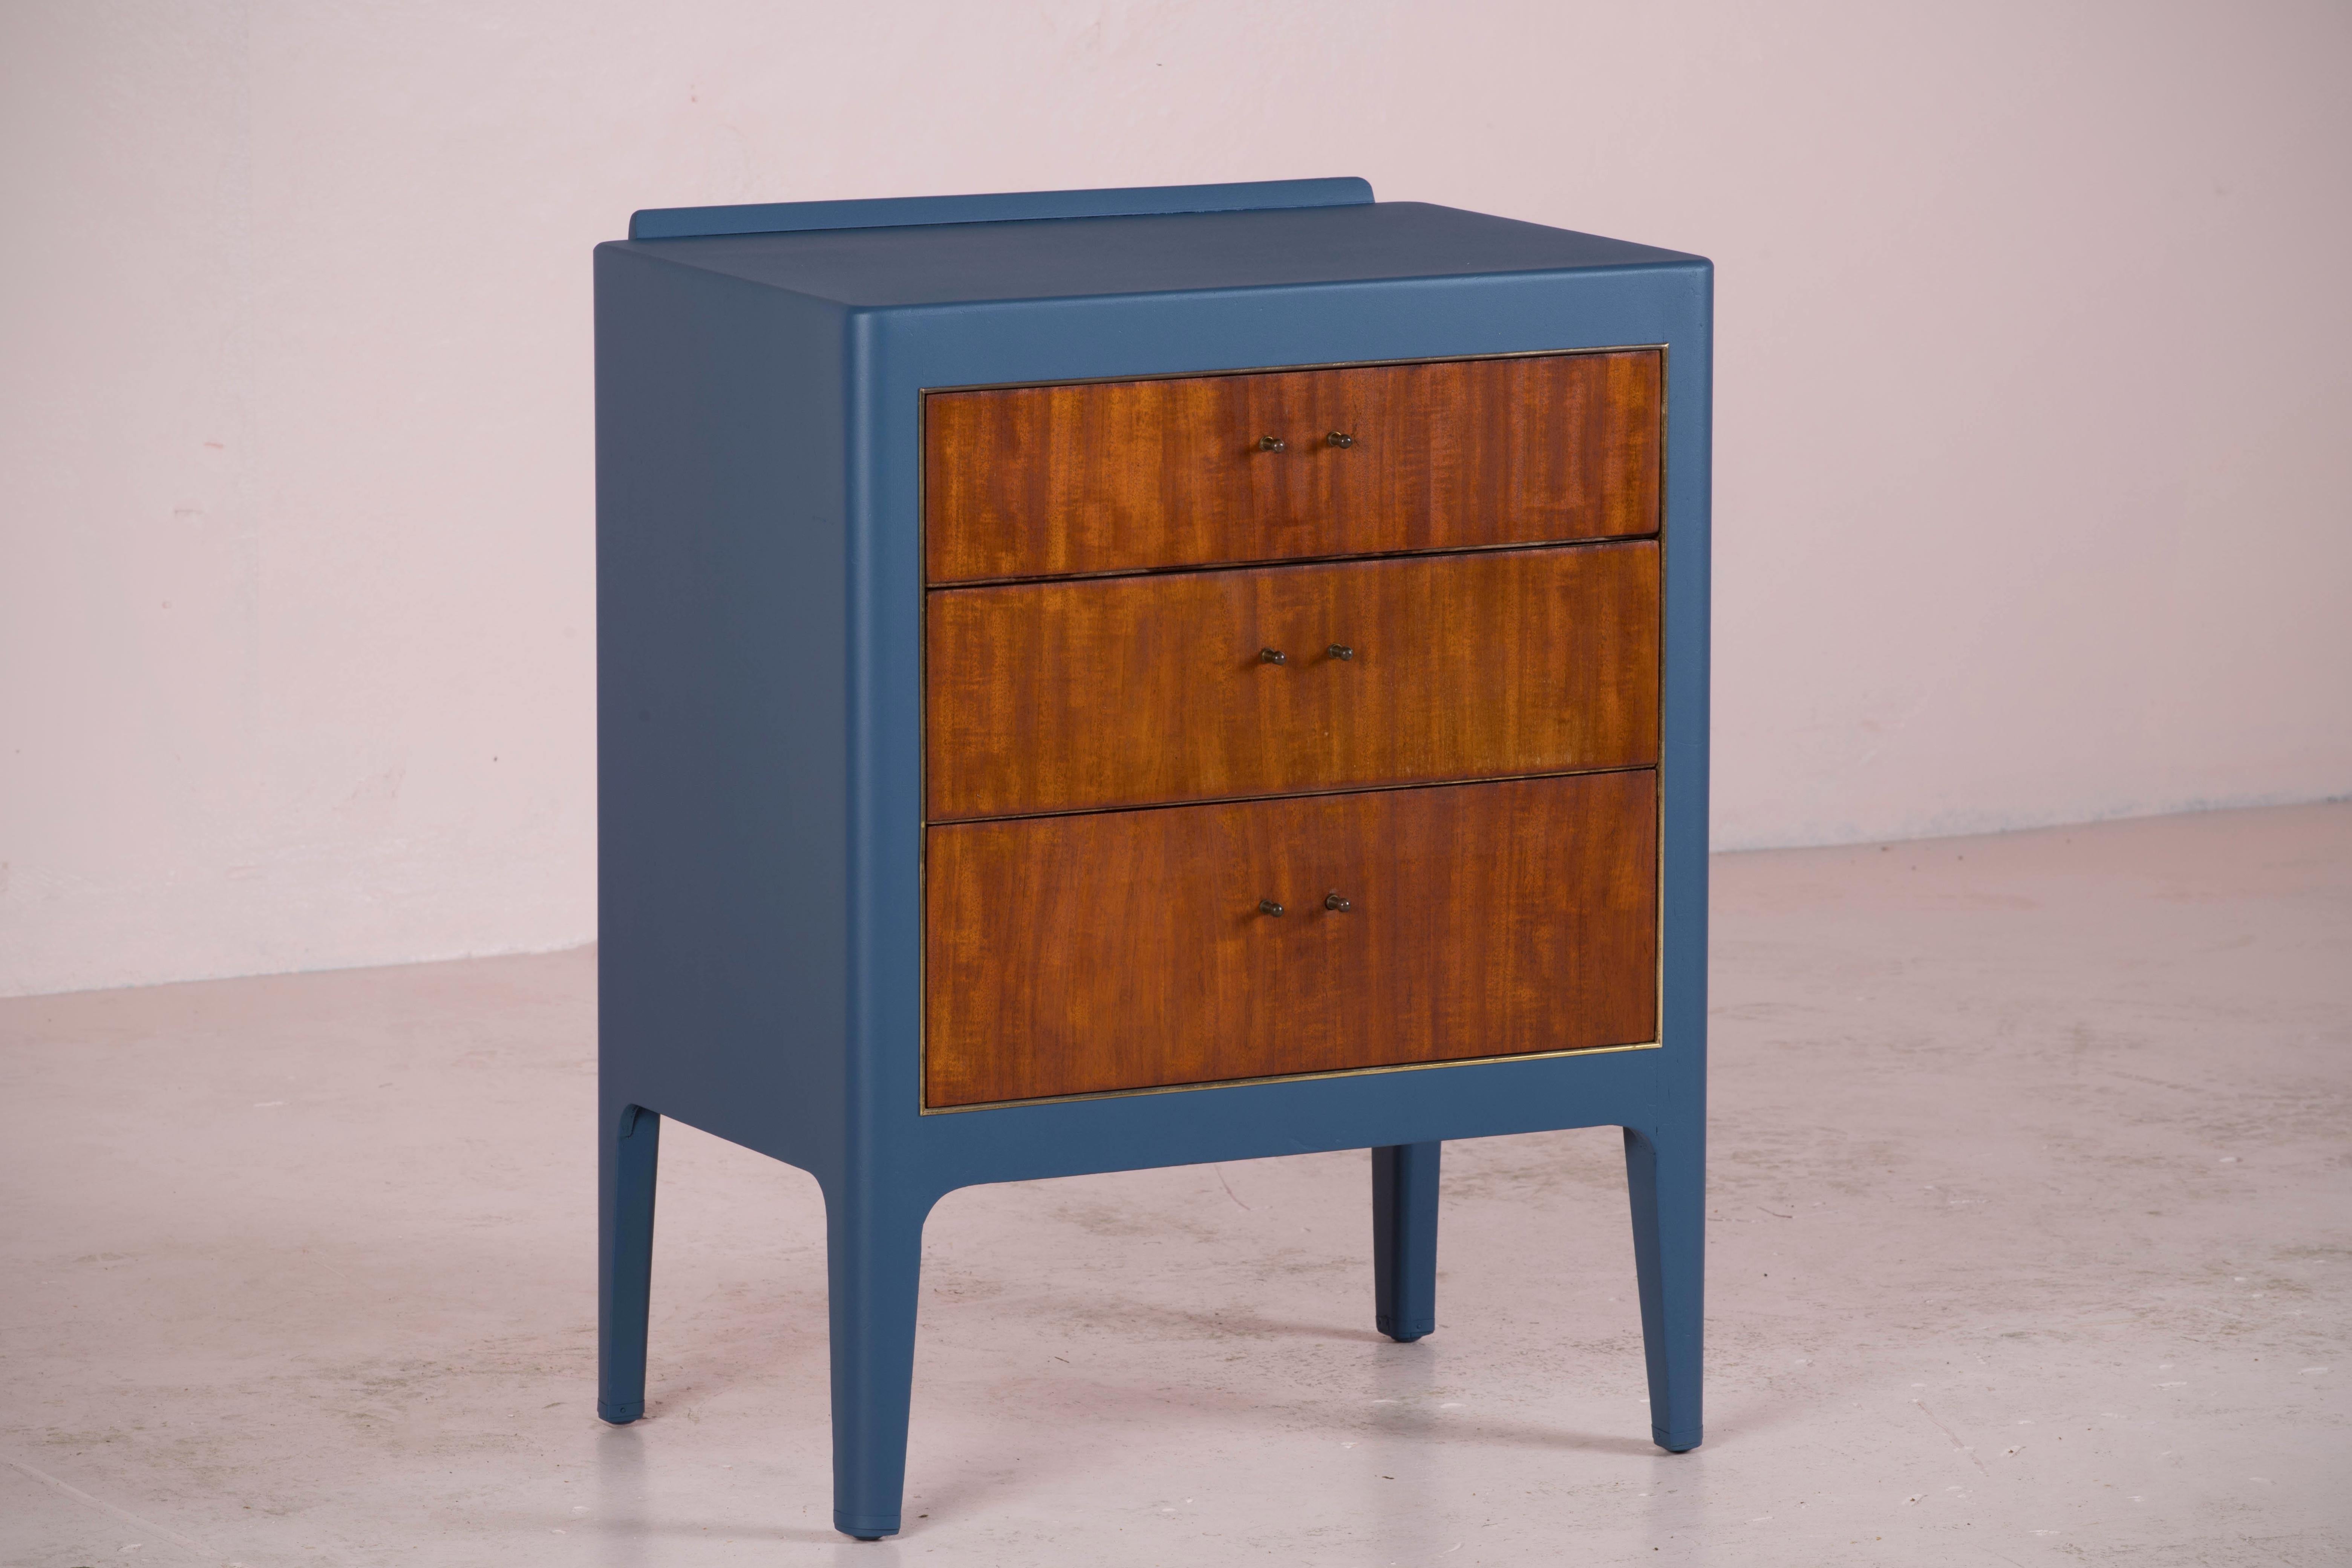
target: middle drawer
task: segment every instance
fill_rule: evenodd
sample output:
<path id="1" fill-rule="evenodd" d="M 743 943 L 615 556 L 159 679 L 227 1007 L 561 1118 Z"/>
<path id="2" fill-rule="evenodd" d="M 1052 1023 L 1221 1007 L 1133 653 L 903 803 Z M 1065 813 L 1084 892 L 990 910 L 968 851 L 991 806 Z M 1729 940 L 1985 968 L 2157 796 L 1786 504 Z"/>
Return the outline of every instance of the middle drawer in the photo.
<path id="1" fill-rule="evenodd" d="M 1652 764 L 1658 750 L 1658 544 L 1637 542 L 930 591 L 926 602 L 927 816 L 931 822 Z"/>

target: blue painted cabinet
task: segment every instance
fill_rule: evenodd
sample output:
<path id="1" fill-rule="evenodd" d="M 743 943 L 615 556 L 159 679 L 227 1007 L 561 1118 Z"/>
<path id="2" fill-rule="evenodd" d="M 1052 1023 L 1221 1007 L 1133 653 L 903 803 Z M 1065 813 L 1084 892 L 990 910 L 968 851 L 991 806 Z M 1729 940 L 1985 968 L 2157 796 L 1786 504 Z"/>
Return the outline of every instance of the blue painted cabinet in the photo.
<path id="1" fill-rule="evenodd" d="M 673 1117 L 812 1172 L 827 1206 L 837 1528 L 866 1539 L 898 1530 L 924 1216 L 946 1191 L 978 1183 L 1350 1148 L 1371 1150 L 1373 1310 L 1381 1331 L 1408 1342 L 1433 1331 L 1439 1152 L 1444 1140 L 1602 1124 L 1623 1128 L 1656 1442 L 1677 1452 L 1698 1444 L 1703 1211 L 1711 267 L 1687 255 L 1422 204 L 1377 204 L 1360 180 L 648 211 L 595 254 L 601 948 L 601 1415 L 620 1423 L 643 1415 L 656 1162 L 661 1120 Z M 1363 1026 L 1326 1030 L 1283 994 L 1302 985 Z M 1148 901 L 1160 926 L 1115 932 L 1091 911 Z M 1197 668 L 1162 668 L 1136 648 L 1204 649 Z M 1609 378 L 1621 416 L 1614 425 L 1579 400 Z M 1052 671 L 1075 648 L 1089 655 L 1086 692 Z M 1517 649 L 1507 669 L 1480 655 L 1489 632 Z"/>

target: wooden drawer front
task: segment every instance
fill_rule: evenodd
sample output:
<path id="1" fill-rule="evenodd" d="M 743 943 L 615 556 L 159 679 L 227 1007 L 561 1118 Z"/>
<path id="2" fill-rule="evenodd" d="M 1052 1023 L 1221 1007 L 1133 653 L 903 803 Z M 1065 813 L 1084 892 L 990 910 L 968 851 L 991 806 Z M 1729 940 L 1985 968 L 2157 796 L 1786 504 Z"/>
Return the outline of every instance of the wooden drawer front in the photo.
<path id="1" fill-rule="evenodd" d="M 1662 355 L 1647 350 L 934 394 L 925 400 L 926 571 L 932 584 L 1642 535 L 1658 529 Z M 1284 451 L 1261 449 L 1266 437 L 1282 439 Z M 1352 447 L 1328 444 L 1334 431 L 1352 438 Z"/>
<path id="2" fill-rule="evenodd" d="M 1655 773 L 1638 772 L 935 826 L 927 840 L 926 1100 L 934 1107 L 1648 1042 L 1655 1038 Z M 1336 894 L 1352 906 L 1342 913 L 1323 907 Z"/>
<path id="3" fill-rule="evenodd" d="M 1659 658 L 1658 545 L 1635 542 L 940 591 L 929 595 L 927 639 L 927 811 L 931 821 L 1648 764 L 1656 762 Z"/>

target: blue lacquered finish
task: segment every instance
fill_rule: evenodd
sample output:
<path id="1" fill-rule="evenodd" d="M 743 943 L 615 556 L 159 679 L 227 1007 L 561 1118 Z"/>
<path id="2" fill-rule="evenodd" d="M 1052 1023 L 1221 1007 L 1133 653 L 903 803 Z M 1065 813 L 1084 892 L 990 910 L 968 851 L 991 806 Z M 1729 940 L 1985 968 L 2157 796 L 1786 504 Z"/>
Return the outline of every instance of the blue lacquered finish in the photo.
<path id="1" fill-rule="evenodd" d="M 1372 1149 L 1373 1257 L 1376 1325 L 1381 1332 L 1400 1342 L 1412 1342 L 1434 1331 L 1437 1233 L 1442 1142 Z"/>
<path id="2" fill-rule="evenodd" d="M 797 225 L 780 208 L 750 209 L 761 230 L 608 243 L 596 250 L 603 1229 L 601 1413 L 619 1422 L 641 1414 L 657 1116 L 673 1117 L 812 1172 L 827 1203 L 838 1527 L 869 1538 L 898 1528 L 922 1222 L 938 1197 L 963 1184 L 1350 1148 L 1376 1150 L 1378 1310 L 1399 1339 L 1433 1324 L 1436 1146 L 1444 1140 L 1602 1124 L 1624 1128 L 1656 1441 L 1677 1451 L 1698 1443 L 1704 1182 L 1711 276 L 1703 258 L 1437 206 L 1335 199 L 1360 182 L 1307 182 L 1328 205 L 1200 206 L 1197 194 L 1103 193 L 1124 216 L 1038 216 L 1045 195 L 888 204 L 874 227 L 842 228 L 839 203 Z M 1661 344 L 1667 372 L 1661 830 L 1660 1047 L 924 1114 L 919 1098 L 922 951 L 920 412 L 926 388 Z"/>

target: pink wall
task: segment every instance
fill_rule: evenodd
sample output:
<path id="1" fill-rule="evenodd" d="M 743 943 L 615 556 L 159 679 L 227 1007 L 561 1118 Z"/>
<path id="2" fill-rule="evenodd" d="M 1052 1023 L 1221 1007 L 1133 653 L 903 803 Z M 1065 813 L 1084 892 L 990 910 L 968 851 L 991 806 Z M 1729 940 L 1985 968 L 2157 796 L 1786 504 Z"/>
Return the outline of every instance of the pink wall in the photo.
<path id="1" fill-rule="evenodd" d="M 103 5 L 19 3 L 0 13 L 0 994 L 562 946 L 593 935 L 588 254 L 635 205 L 1361 174 L 1381 190 L 1710 253 L 1720 277 L 1717 835 L 1728 847 L 1879 838 L 2352 792 L 2352 14 L 2340 5 L 1151 4 L 510 4 Z"/>

